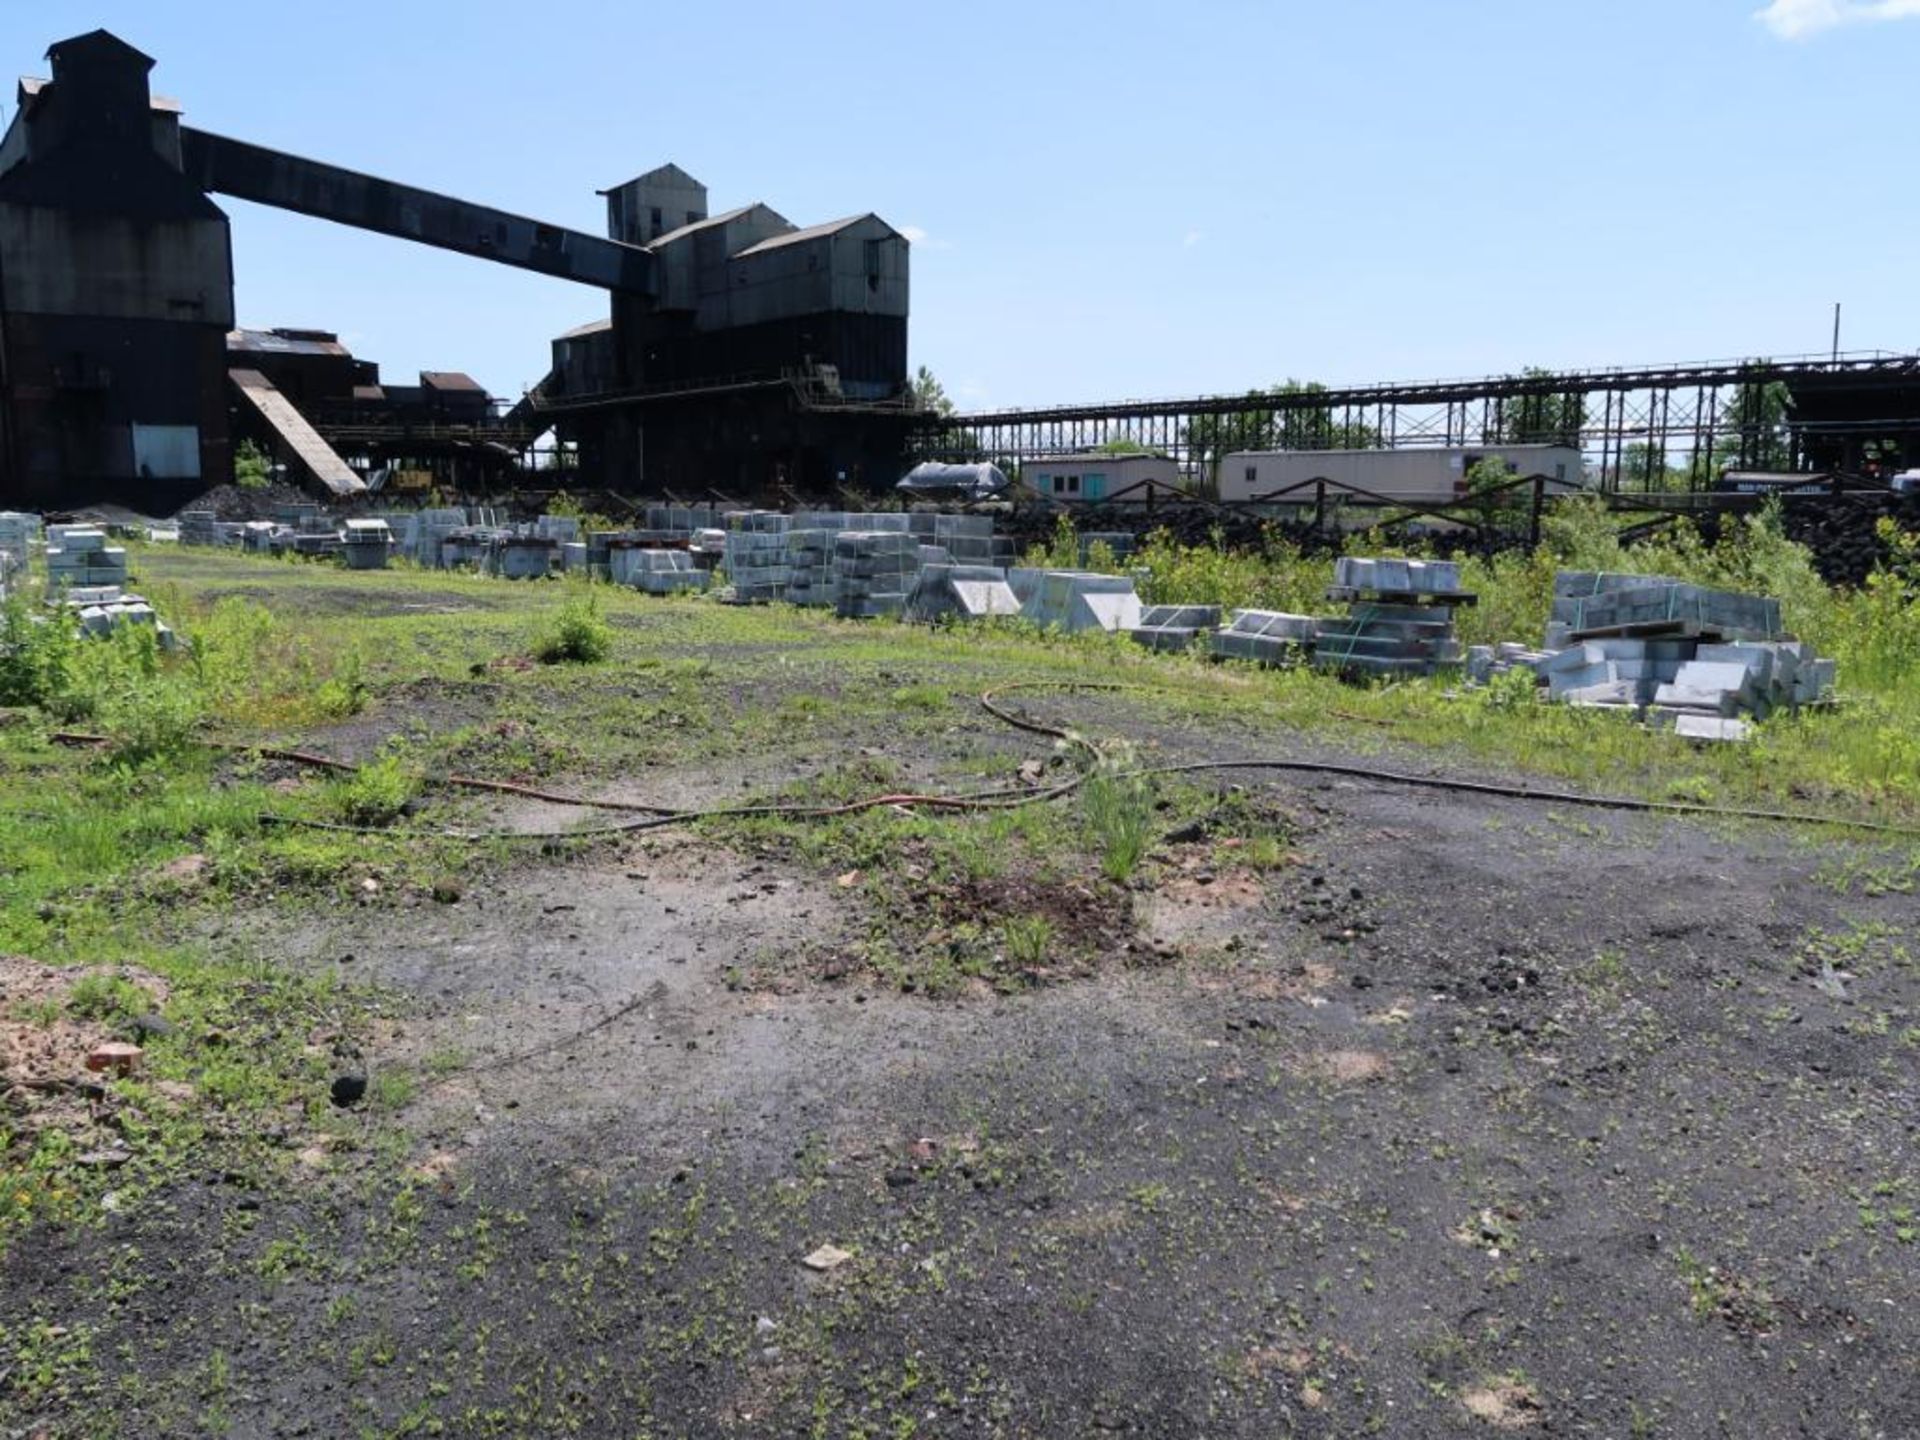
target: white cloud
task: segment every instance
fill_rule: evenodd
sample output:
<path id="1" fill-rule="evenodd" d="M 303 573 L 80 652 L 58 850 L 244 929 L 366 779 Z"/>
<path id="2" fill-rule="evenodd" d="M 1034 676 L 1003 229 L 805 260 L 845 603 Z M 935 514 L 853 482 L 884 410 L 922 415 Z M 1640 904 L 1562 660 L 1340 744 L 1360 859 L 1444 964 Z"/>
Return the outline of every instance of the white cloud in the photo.
<path id="1" fill-rule="evenodd" d="M 898 227 L 899 232 L 912 246 L 933 251 L 947 250 L 952 248 L 952 242 L 934 237 L 923 227 L 909 224 Z"/>
<path id="2" fill-rule="evenodd" d="M 1920 0 L 1770 0 L 1755 16 L 1782 40 L 1799 40 L 1842 25 L 1920 17 Z"/>
<path id="3" fill-rule="evenodd" d="M 1205 233 L 1197 229 L 1193 229 L 1186 232 L 1182 241 L 1184 247 L 1191 248 L 1202 242 L 1205 237 Z"/>

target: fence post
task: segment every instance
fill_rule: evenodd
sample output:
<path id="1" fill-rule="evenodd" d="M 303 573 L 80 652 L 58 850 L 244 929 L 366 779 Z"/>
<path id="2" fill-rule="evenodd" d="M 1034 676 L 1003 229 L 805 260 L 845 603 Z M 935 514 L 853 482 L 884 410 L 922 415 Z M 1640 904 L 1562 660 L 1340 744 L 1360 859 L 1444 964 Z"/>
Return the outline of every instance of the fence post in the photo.
<path id="1" fill-rule="evenodd" d="M 1546 481 L 1544 475 L 1537 475 L 1533 478 L 1529 533 L 1529 549 L 1535 549 L 1539 546 L 1540 540 L 1545 485 Z"/>

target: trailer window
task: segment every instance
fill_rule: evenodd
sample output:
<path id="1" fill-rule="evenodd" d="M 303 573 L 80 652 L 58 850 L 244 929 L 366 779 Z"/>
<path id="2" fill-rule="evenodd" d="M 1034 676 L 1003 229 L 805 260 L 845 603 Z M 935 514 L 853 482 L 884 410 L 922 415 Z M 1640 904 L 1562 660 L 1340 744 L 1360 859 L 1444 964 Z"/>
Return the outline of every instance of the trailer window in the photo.
<path id="1" fill-rule="evenodd" d="M 1257 479 L 1257 466 L 1250 464 L 1245 467 L 1244 479 L 1246 483 L 1251 484 L 1256 483 Z"/>

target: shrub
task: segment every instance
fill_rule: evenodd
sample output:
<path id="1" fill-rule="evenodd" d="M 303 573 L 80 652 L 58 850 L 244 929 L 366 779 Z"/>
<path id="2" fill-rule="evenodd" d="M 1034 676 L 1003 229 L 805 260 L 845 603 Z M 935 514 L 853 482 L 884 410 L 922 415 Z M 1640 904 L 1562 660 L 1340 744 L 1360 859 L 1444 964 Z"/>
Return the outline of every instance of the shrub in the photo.
<path id="1" fill-rule="evenodd" d="M 52 711 L 66 721 L 92 720 L 108 739 L 108 758 L 117 764 L 140 765 L 170 757 L 188 748 L 207 714 L 205 693 L 192 666 L 162 651 L 157 632 L 150 626 L 128 625 L 107 636 L 77 643 L 70 653 L 68 687 L 51 704 Z"/>
<path id="2" fill-rule="evenodd" d="M 250 440 L 242 440 L 235 450 L 233 464 L 235 484 L 242 489 L 255 490 L 267 488 L 272 474 L 271 456 Z"/>
<path id="3" fill-rule="evenodd" d="M 42 615 L 22 597 L 15 596 L 0 604 L 0 705 L 54 708 L 67 693 L 72 685 L 72 657 L 81 640 L 74 617 L 65 609 Z"/>
<path id="4" fill-rule="evenodd" d="M 350 776 L 332 782 L 327 797 L 328 808 L 344 823 L 357 826 L 375 826 L 389 824 L 401 816 L 420 791 L 423 779 L 418 771 L 404 762 L 400 756 L 390 754 L 362 766 Z"/>
<path id="5" fill-rule="evenodd" d="M 611 629 L 600 615 L 597 601 L 590 591 L 570 598 L 563 604 L 553 622 L 537 637 L 533 655 L 542 664 L 569 663 L 598 663 L 610 655 L 613 637 Z"/>

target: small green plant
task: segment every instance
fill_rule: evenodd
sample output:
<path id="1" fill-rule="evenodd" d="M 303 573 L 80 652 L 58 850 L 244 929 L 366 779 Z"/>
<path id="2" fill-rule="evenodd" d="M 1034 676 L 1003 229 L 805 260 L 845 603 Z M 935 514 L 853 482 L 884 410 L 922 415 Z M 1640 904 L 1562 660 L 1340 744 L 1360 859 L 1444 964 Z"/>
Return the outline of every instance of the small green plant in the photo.
<path id="1" fill-rule="evenodd" d="M 1154 796 L 1150 784 L 1140 777 L 1102 770 L 1089 777 L 1081 789 L 1082 813 L 1099 850 L 1102 871 L 1111 881 L 1122 882 L 1132 876 L 1147 852 L 1151 839 Z"/>
<path id="2" fill-rule="evenodd" d="M 350 776 L 332 783 L 327 798 L 329 809 L 344 823 L 361 826 L 387 825 L 399 818 L 420 792 L 423 777 L 397 754 L 390 754 L 362 766 Z"/>
<path id="3" fill-rule="evenodd" d="M 1004 924 L 1002 932 L 1007 956 L 1010 962 L 1023 969 L 1037 969 L 1043 967 L 1054 938 L 1054 926 L 1044 916 L 1032 915 L 1009 918 Z"/>
<path id="4" fill-rule="evenodd" d="M 112 1021 L 144 1015 L 152 1008 L 144 992 L 129 981 L 117 975 L 96 972 L 83 977 L 72 986 L 67 1001 L 67 1009 L 76 1016 L 93 1020 Z"/>
<path id="5" fill-rule="evenodd" d="M 537 637 L 533 656 L 542 664 L 572 663 L 585 664 L 602 662 L 611 652 L 613 635 L 611 629 L 601 616 L 597 599 L 588 591 L 565 601 L 551 624 Z"/>

